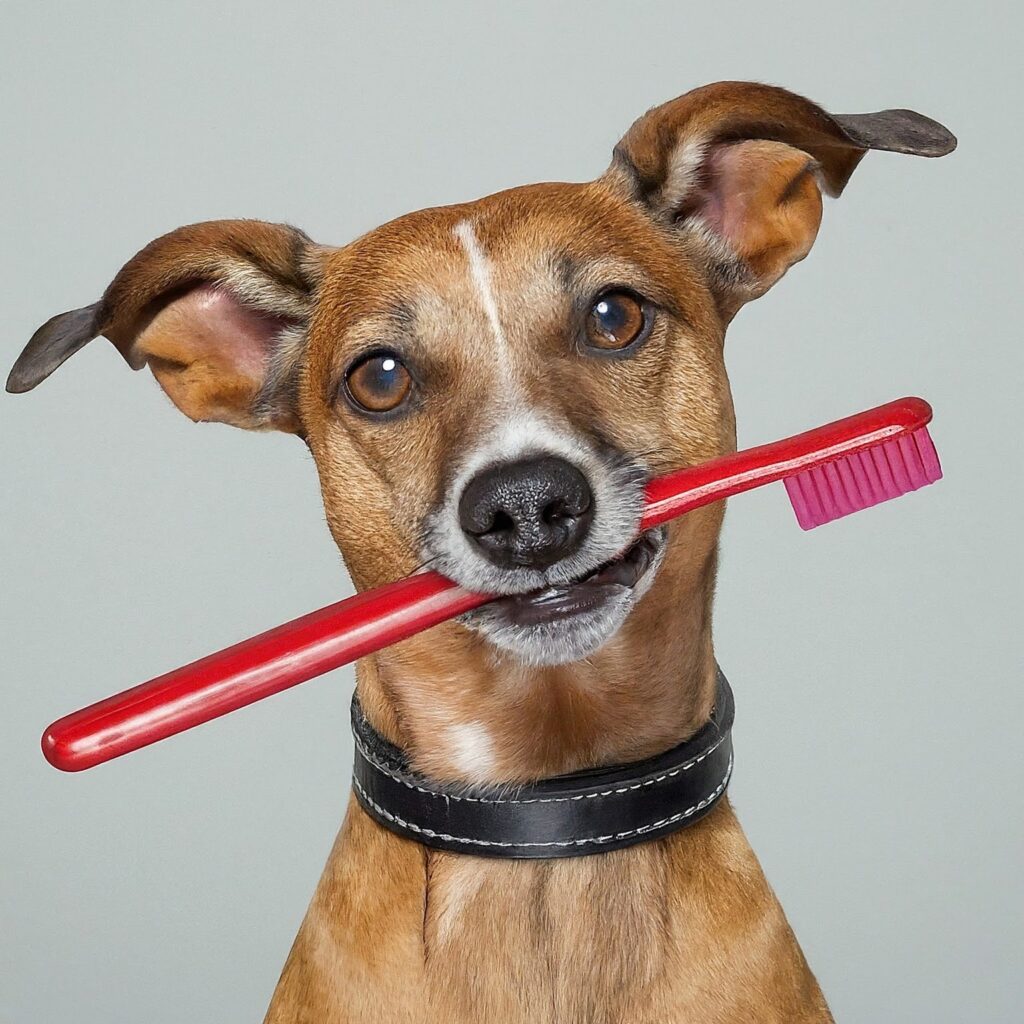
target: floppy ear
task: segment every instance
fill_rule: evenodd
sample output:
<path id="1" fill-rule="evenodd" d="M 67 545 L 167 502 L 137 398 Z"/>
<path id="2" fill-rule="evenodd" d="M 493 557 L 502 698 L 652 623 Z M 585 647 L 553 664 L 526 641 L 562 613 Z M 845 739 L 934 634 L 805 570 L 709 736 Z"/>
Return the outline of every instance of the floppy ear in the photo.
<path id="1" fill-rule="evenodd" d="M 179 409 L 195 421 L 214 420 L 249 428 L 301 432 L 294 400 L 300 355 L 318 273 L 317 249 L 303 232 L 291 227 L 251 220 L 224 220 L 184 226 L 150 243 L 122 268 L 98 302 L 54 317 L 37 330 L 14 365 L 7 382 L 8 392 L 24 392 L 33 388 L 96 335 L 106 336 L 134 370 L 148 364 L 158 382 Z"/>
<path id="2" fill-rule="evenodd" d="M 706 262 L 711 283 L 724 315 L 730 318 L 743 303 L 762 294 L 810 250 L 821 221 L 821 191 L 838 197 L 864 154 L 871 149 L 934 157 L 949 153 L 957 146 L 954 136 L 939 123 L 907 109 L 855 115 L 830 115 L 809 100 L 776 87 L 752 83 L 722 82 L 697 89 L 648 112 L 636 121 L 617 146 L 604 180 L 643 205 L 658 221 L 694 243 Z"/>

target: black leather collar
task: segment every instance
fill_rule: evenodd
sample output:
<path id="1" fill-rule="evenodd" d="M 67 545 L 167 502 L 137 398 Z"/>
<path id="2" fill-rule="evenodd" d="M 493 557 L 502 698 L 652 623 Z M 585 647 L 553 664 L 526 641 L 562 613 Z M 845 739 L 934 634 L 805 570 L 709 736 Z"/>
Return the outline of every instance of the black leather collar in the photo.
<path id="1" fill-rule="evenodd" d="M 660 755 L 637 763 L 575 773 L 516 788 L 510 793 L 474 795 L 452 785 L 438 784 L 410 771 L 405 755 L 370 726 L 355 696 L 352 703 L 352 725 L 355 741 L 353 785 L 358 801 L 371 817 L 389 830 L 432 848 L 483 856 L 514 858 L 550 858 L 587 855 L 622 848 L 668 835 L 701 819 L 726 791 L 733 765 L 731 730 L 735 710 L 731 688 L 719 668 L 715 707 L 710 720 L 693 738 Z"/>

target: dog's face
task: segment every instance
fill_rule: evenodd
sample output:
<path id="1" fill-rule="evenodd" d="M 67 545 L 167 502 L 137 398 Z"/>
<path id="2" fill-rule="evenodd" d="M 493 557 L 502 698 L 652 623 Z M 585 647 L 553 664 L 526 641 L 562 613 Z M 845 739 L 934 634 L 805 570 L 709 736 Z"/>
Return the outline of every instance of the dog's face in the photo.
<path id="1" fill-rule="evenodd" d="M 837 195 L 868 147 L 937 154 L 945 143 L 934 123 L 907 112 L 834 118 L 802 98 L 770 87 L 724 82 L 689 94 L 645 115 L 621 141 L 607 174 L 592 183 L 529 185 L 468 204 L 410 214 L 336 250 L 317 245 L 295 229 L 252 221 L 213 222 L 181 229 L 151 244 L 125 266 L 99 303 L 55 318 L 38 331 L 11 374 L 10 390 L 28 390 L 98 332 L 110 338 L 133 366 L 148 365 L 176 404 L 192 418 L 295 431 L 306 439 L 319 469 L 328 521 L 359 587 L 374 586 L 428 565 L 471 589 L 504 595 L 463 622 L 494 649 L 527 664 L 554 664 L 586 658 L 616 634 L 638 601 L 662 582 L 695 578 L 712 558 L 721 511 L 705 508 L 666 530 L 637 535 L 645 483 L 651 476 L 732 450 L 735 429 L 722 351 L 725 328 L 742 303 L 761 294 L 810 249 L 820 221 L 822 188 Z"/>
<path id="2" fill-rule="evenodd" d="M 498 648 L 530 663 L 564 662 L 586 656 L 614 633 L 653 580 L 664 553 L 664 530 L 636 539 L 645 482 L 653 474 L 719 454 L 732 444 L 732 424 L 716 306 L 698 266 L 643 214 L 605 184 L 529 186 L 462 206 L 403 217 L 325 258 L 319 303 L 310 327 L 302 415 L 322 479 L 329 522 L 359 580 L 378 583 L 425 564 L 473 590 L 508 595 L 464 620 Z M 374 509 L 372 538 L 365 535 L 367 509 Z M 687 556 L 701 561 L 708 553 L 693 549 Z"/>

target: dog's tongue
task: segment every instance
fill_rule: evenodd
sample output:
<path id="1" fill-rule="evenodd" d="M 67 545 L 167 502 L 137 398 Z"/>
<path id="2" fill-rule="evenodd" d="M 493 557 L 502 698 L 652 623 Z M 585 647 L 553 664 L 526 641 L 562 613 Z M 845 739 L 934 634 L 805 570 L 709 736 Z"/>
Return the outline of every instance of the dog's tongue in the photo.
<path id="1" fill-rule="evenodd" d="M 650 543 L 646 538 L 641 538 L 622 557 L 606 565 L 583 582 L 588 583 L 616 584 L 628 587 L 634 586 L 647 570 L 654 552 Z"/>

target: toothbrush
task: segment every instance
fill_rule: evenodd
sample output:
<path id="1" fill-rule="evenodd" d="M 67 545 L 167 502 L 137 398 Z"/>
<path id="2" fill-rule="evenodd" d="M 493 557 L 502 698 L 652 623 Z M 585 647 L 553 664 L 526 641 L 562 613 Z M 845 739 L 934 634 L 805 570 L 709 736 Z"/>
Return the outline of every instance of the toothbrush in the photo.
<path id="1" fill-rule="evenodd" d="M 49 726 L 42 737 L 43 754 L 52 766 L 65 771 L 80 771 L 194 727 L 351 662 L 488 602 L 493 596 L 471 592 L 434 572 L 423 572 L 332 604 L 63 717 Z M 927 428 L 933 412 L 920 398 L 904 398 L 788 438 L 728 455 L 654 479 L 647 486 L 640 530 L 648 530 L 693 509 L 782 479 L 800 525 L 805 531 L 941 479 L 941 467 Z"/>

